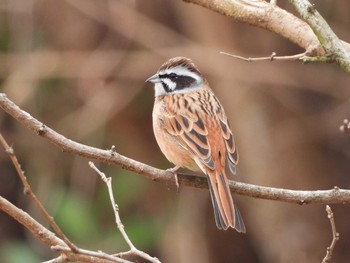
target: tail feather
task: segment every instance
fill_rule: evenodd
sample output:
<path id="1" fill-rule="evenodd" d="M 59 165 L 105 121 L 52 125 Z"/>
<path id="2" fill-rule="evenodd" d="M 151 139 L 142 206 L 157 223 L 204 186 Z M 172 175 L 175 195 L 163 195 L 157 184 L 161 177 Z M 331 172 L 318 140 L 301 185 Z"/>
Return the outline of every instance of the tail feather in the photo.
<path id="1" fill-rule="evenodd" d="M 209 189 L 214 211 L 214 215 L 217 228 L 220 229 L 227 230 L 228 226 L 226 220 L 225 222 L 225 218 L 221 216 L 220 209 L 219 205 L 215 196 L 214 190 L 211 183 L 209 183 Z M 208 175 L 208 180 L 210 181 L 209 177 Z"/>
<path id="2" fill-rule="evenodd" d="M 216 224 L 219 229 L 227 230 L 230 226 L 238 231 L 238 232 L 245 233 L 246 231 L 244 223 L 240 213 L 237 207 L 232 198 L 229 187 L 227 178 L 226 178 L 225 174 L 214 171 L 210 171 L 207 175 L 209 184 L 210 193 L 213 205 Z"/>
<path id="3" fill-rule="evenodd" d="M 246 229 L 242 218 L 237 206 L 234 201 L 231 194 L 228 182 L 225 171 L 220 172 L 215 170 L 212 170 L 202 164 L 199 160 L 195 160 L 200 169 L 207 175 L 210 194 L 213 206 L 216 225 L 219 229 L 227 230 L 230 226 L 238 231 L 238 232 L 245 233 Z"/>
<path id="4" fill-rule="evenodd" d="M 218 186 L 220 199 L 222 203 L 224 212 L 225 214 L 228 218 L 232 218 L 233 213 L 234 215 L 234 210 L 235 210 L 233 202 L 231 201 L 232 197 L 230 191 L 227 178 L 226 177 L 223 173 L 222 173 L 215 175 L 220 178 L 217 178 L 218 182 L 217 181 Z"/>
<path id="5" fill-rule="evenodd" d="M 242 233 L 246 233 L 246 230 L 245 225 L 240 212 L 234 201 L 233 199 L 233 201 L 235 209 L 235 224 L 234 228 L 239 232 Z"/>

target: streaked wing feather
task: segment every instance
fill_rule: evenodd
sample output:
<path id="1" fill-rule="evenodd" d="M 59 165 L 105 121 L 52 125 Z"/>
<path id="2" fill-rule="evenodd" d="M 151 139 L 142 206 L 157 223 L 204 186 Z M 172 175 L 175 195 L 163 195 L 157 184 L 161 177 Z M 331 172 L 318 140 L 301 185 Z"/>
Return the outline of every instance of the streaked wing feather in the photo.
<path id="1" fill-rule="evenodd" d="M 219 117 L 220 121 L 220 125 L 222 132 L 223 137 L 225 140 L 225 144 L 227 152 L 227 163 L 230 170 L 232 174 L 236 174 L 236 166 L 239 160 L 237 150 L 235 144 L 234 138 L 231 130 L 229 126 L 229 123 L 226 116 L 225 116 L 223 112 L 222 111 Z"/>
<path id="2" fill-rule="evenodd" d="M 205 127 L 203 121 L 196 115 L 192 115 L 192 117 L 186 116 L 180 114 L 176 115 L 166 115 L 163 120 L 164 122 L 164 126 L 168 133 L 179 138 L 179 140 L 183 147 L 184 147 L 194 154 L 209 168 L 213 170 L 215 169 L 215 164 L 213 159 L 211 155 L 211 151 L 206 136 L 208 132 Z"/>

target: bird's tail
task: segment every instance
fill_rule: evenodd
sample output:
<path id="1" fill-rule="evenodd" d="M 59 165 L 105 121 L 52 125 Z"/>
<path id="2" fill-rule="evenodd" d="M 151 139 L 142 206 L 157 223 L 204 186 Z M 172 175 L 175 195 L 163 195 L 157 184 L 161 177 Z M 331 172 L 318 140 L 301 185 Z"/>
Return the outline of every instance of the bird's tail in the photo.
<path id="1" fill-rule="evenodd" d="M 240 212 L 231 195 L 229 187 L 228 180 L 224 172 L 218 172 L 214 170 L 207 173 L 211 198 L 213 205 L 216 224 L 219 229 L 227 230 L 230 226 L 238 231 L 238 232 L 245 233 L 246 229 L 242 218 Z"/>

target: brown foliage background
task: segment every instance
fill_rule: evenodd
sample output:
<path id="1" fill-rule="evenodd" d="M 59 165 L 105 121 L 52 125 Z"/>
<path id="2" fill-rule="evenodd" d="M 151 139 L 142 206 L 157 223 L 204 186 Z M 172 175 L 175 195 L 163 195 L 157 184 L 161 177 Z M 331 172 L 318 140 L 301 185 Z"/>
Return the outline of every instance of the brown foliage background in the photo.
<path id="1" fill-rule="evenodd" d="M 236 180 L 267 186 L 295 189 L 326 189 L 335 186 L 349 188 L 349 136 L 339 132 L 338 128 L 344 118 L 349 117 L 349 77 L 336 66 L 328 64 L 314 64 L 302 65 L 297 62 L 262 62 L 248 63 L 220 55 L 219 50 L 247 56 L 266 56 L 274 51 L 281 55 L 295 54 L 303 51 L 277 35 L 239 23 L 206 9 L 179 1 L 141 1 L 41 0 L 23 1 L 16 0 L 1 2 L 0 33 L 0 66 L 1 90 L 21 107 L 46 124 L 69 138 L 90 145 L 106 149 L 115 144 L 117 152 L 163 169 L 172 167 L 161 154 L 154 139 L 151 124 L 153 89 L 143 82 L 168 58 L 181 55 L 192 58 L 207 78 L 224 106 L 235 134 L 241 159 Z M 247 235 L 240 235 L 233 231 L 218 231 L 215 226 L 208 191 L 182 188 L 178 194 L 174 190 L 115 167 L 101 166 L 102 170 L 113 177 L 115 193 L 126 229 L 135 245 L 167 262 L 320 262 L 331 239 L 331 231 L 323 205 L 300 206 L 236 196 L 247 227 Z M 63 153 L 26 130 L 5 114 L 0 113 L 1 133 L 11 142 L 34 190 L 68 236 L 81 247 L 116 252 L 126 247 L 115 226 L 106 188 L 88 167 L 87 160 Z M 0 262 L 36 262 L 52 258 L 52 252 L 34 239 L 13 220 L 0 213 Z M 0 151 L 0 194 L 24 209 L 43 222 L 31 203 L 23 196 L 22 187 L 9 160 L 4 153 Z M 318 1 L 316 6 L 341 39 L 350 42 L 348 6 L 347 1 Z M 350 239 L 350 207 L 338 205 L 333 207 L 337 228 L 342 236 L 334 252 L 334 262 L 346 262 L 350 257 L 348 246 Z M 291 11 L 287 3 L 278 3 Z"/>

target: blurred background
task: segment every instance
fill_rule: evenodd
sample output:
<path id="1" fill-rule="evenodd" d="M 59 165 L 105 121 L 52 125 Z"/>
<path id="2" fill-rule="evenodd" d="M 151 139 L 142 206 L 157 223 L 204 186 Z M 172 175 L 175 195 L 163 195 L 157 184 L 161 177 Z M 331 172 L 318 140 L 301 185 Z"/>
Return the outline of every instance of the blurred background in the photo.
<path id="1" fill-rule="evenodd" d="M 350 78 L 334 64 L 302 64 L 298 62 L 261 62 L 249 63 L 218 54 L 223 51 L 249 57 L 268 56 L 274 51 L 279 55 L 291 55 L 303 52 L 300 48 L 272 33 L 245 25 L 201 7 L 176 0 L 163 1 L 159 0 L 83 0 L 0 0 L 0 90 L 21 107 L 53 129 L 73 140 L 103 149 L 110 149 L 113 144 L 119 153 L 156 167 L 165 169 L 173 166 L 162 155 L 153 136 L 151 115 L 154 95 L 151 85 L 144 82 L 166 60 L 175 56 L 191 57 L 207 79 L 224 106 L 234 132 L 240 155 L 240 162 L 235 180 L 259 185 L 292 189 L 312 190 L 350 187 L 350 135 L 338 131 L 343 119 L 349 117 Z M 300 206 L 292 204 L 235 196 L 248 229 L 244 236 L 232 230 L 224 232 L 216 229 L 208 191 L 182 187 L 179 193 L 167 185 L 153 182 L 133 173 L 111 166 L 99 164 L 100 169 L 113 178 L 114 192 L 126 230 L 136 247 L 158 257 L 163 262 L 201 262 L 206 263 L 249 262 L 321 262 L 331 241 L 331 228 L 323 205 Z M 21 126 L 4 112 L 0 112 L 1 133 L 14 148 L 33 190 L 70 239 L 79 247 L 113 253 L 128 250 L 116 227 L 107 191 L 104 184 L 88 166 L 88 160 L 65 153 Z M 0 213 L 0 262 L 38 262 L 51 259 L 57 256 L 5 213 Z M 48 225 L 30 201 L 23 194 L 23 188 L 7 155 L 0 149 L 0 195 L 19 206 L 43 224 Z M 350 42 L 348 1 L 316 1 L 316 7 L 324 16 L 341 39 Z M 334 262 L 347 262 L 350 257 L 348 246 L 350 239 L 350 207 L 346 205 L 332 205 L 337 228 L 341 237 L 334 251 Z M 293 13 L 285 0 L 277 3 Z"/>

